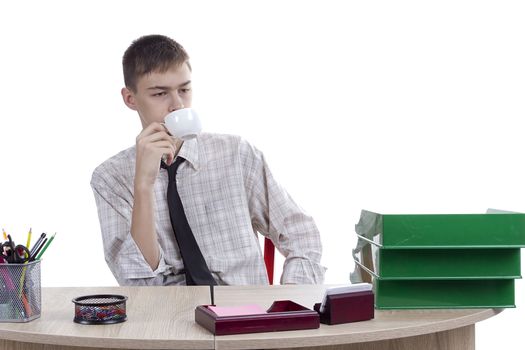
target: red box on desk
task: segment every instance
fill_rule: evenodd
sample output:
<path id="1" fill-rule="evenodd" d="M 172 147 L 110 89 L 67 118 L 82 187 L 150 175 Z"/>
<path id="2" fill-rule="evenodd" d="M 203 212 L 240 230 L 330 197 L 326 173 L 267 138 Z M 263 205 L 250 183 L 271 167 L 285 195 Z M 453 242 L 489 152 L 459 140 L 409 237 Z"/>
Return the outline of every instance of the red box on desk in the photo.
<path id="1" fill-rule="evenodd" d="M 289 300 L 282 301 L 275 301 L 265 314 L 244 315 L 236 316 L 218 316 L 205 305 L 198 306 L 195 311 L 195 321 L 215 335 L 225 335 L 247 333 L 267 332 L 293 330 L 310 329 L 315 329 L 320 327 L 320 318 L 317 312 L 304 307 Z"/>
<path id="2" fill-rule="evenodd" d="M 332 295 L 328 295 L 325 307 L 324 312 L 320 312 L 320 303 L 314 305 L 314 310 L 320 313 L 320 322 L 330 325 L 345 323 L 369 320 L 374 318 L 374 295 L 372 291 L 364 291 L 362 292 L 354 292 Z"/>

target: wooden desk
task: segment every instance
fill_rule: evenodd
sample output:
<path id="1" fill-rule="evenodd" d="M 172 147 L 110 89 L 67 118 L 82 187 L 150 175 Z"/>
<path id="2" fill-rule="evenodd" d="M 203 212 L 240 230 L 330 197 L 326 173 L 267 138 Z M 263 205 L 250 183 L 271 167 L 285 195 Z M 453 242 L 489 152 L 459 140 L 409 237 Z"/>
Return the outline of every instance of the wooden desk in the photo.
<path id="1" fill-rule="evenodd" d="M 26 323 L 0 323 L 0 340 L 0 349 L 19 350 L 55 349 L 59 350 L 72 349 L 77 350 L 117 348 L 140 349 L 214 349 L 214 336 L 194 322 L 194 310 L 196 306 L 209 303 L 209 287 L 113 287 L 109 288 L 42 288 L 42 313 L 39 319 Z M 105 294 L 103 293 L 118 294 L 129 296 L 126 305 L 128 320 L 120 324 L 106 325 L 82 325 L 73 322 L 74 314 L 74 305 L 71 300 L 76 297 L 91 294 Z M 39 344 L 52 344 L 52 346 L 43 346 Z M 21 342 L 26 342 L 22 347 Z"/>
<path id="2" fill-rule="evenodd" d="M 376 311 L 376 319 L 369 321 L 331 326 L 321 325 L 320 329 L 313 330 L 247 334 L 215 337 L 194 322 L 194 310 L 197 305 L 209 304 L 209 287 L 108 287 L 104 288 L 43 288 L 42 317 L 29 323 L 0 323 L 0 348 L 10 350 L 67 350 L 86 350 L 115 348 L 132 349 L 273 349 L 281 348 L 324 349 L 336 350 L 345 349 L 369 350 L 376 349 L 474 349 L 474 324 L 497 314 L 499 310 L 488 309 L 446 310 Z M 310 308 L 321 299 L 326 286 L 269 286 L 261 287 L 248 286 L 244 287 L 216 287 L 215 297 L 217 305 L 233 305 L 256 303 L 267 309 L 274 300 L 290 299 Z M 73 323 L 74 306 L 71 300 L 84 294 L 115 293 L 128 296 L 127 309 L 128 321 L 119 324 L 90 326 Z"/>

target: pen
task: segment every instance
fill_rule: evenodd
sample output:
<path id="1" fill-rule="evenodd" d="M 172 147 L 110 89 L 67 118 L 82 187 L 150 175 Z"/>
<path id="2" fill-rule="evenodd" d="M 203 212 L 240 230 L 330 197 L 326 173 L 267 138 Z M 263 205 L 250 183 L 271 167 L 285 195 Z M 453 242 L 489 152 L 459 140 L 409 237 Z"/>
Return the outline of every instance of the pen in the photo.
<path id="1" fill-rule="evenodd" d="M 37 249 L 41 242 L 46 236 L 46 233 L 42 233 L 33 247 L 33 248 L 30 252 L 30 256 L 34 255 L 33 254 L 33 251 Z"/>
<path id="2" fill-rule="evenodd" d="M 30 317 L 32 314 L 32 310 L 26 295 L 27 294 L 23 293 L 21 298 L 23 305 L 25 311 L 26 317 Z"/>
<path id="3" fill-rule="evenodd" d="M 41 257 L 53 240 L 54 240 L 56 234 L 57 233 L 53 234 L 47 242 L 40 253 L 37 255 L 36 260 L 40 260 Z"/>
<path id="4" fill-rule="evenodd" d="M 38 248 L 35 244 L 34 251 L 33 253 L 32 251 L 29 259 L 30 262 L 35 260 L 35 258 L 38 254 L 48 239 L 46 238 L 39 244 Z"/>

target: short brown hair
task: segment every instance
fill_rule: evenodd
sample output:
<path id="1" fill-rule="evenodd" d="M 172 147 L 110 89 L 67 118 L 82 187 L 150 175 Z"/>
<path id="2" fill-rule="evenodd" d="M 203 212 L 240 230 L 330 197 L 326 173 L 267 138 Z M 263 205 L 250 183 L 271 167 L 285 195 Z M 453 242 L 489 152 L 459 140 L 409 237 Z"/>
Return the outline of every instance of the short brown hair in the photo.
<path id="1" fill-rule="evenodd" d="M 186 63 L 191 71 L 189 60 L 189 56 L 181 45 L 169 37 L 162 35 L 147 35 L 139 38 L 132 42 L 132 43 L 125 52 L 122 61 L 123 65 L 124 81 L 127 88 L 136 91 L 136 85 L 139 78 L 144 75 L 154 72 L 165 72 L 173 66 L 179 66 Z"/>

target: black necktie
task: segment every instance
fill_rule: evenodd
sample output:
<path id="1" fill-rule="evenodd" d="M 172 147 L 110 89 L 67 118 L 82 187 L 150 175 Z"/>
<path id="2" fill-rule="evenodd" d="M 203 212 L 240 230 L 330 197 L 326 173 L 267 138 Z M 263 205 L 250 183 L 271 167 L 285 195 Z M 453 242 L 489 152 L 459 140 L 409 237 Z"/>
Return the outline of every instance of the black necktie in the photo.
<path id="1" fill-rule="evenodd" d="M 186 285 L 216 285 L 216 282 L 212 276 L 210 271 L 204 259 L 187 220 L 182 203 L 177 190 L 176 175 L 178 167 L 185 159 L 177 156 L 176 162 L 168 167 L 162 161 L 161 166 L 168 170 L 169 180 L 167 195 L 170 218 L 171 222 L 183 261 L 185 267 Z"/>

